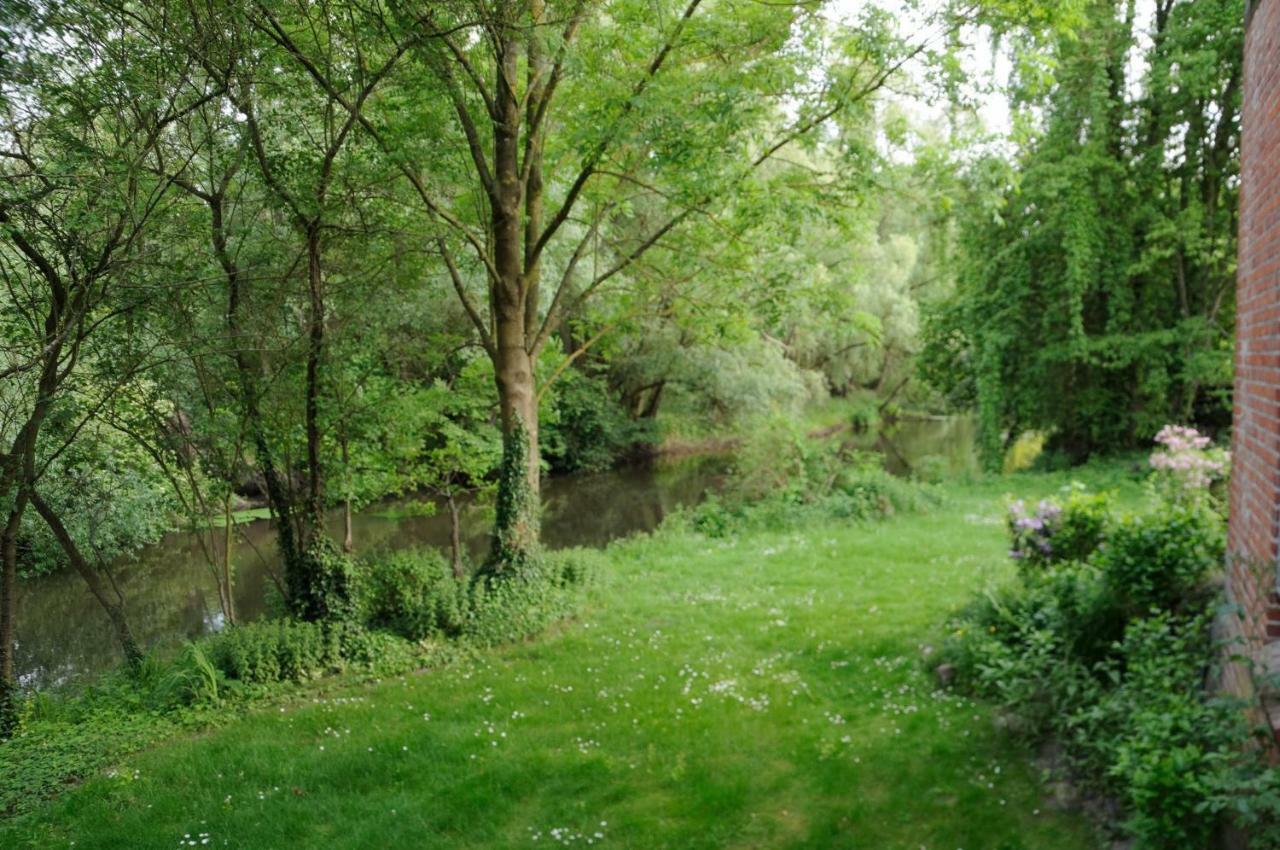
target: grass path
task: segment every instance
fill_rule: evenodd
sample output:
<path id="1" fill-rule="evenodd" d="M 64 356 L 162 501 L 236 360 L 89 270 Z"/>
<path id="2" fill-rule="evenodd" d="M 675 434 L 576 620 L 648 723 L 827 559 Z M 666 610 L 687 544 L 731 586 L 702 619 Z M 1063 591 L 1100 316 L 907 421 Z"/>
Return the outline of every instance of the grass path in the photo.
<path id="1" fill-rule="evenodd" d="M 495 652 L 455 667 L 362 686 L 333 683 L 307 703 L 258 713 L 211 734 L 158 747 L 0 831 L 0 847 L 172 848 L 183 845 L 271 850 L 278 848 L 532 848 L 550 846 L 641 848 L 866 848 L 870 850 L 1078 850 L 1098 846 L 1080 819 L 1050 810 L 1024 752 L 996 732 L 985 708 L 936 691 L 919 664 L 921 645 L 938 622 L 980 584 L 1007 569 L 998 495 L 1004 487 L 957 490 L 940 511 L 857 526 L 835 524 L 726 542 L 674 535 L 627 542 L 610 550 L 607 569 L 581 618 L 534 643 Z"/>

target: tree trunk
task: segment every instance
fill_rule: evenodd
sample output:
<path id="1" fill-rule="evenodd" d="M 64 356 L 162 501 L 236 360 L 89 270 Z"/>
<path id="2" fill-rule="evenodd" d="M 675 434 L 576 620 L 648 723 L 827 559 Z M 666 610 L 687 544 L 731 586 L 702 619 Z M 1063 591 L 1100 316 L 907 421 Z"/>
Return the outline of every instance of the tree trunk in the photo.
<path id="1" fill-rule="evenodd" d="M 225 596 L 223 608 L 228 625 L 236 625 L 236 616 L 234 598 L 234 583 L 232 561 L 232 552 L 234 541 L 234 525 L 231 507 L 231 494 L 229 490 L 224 498 L 223 509 L 224 528 L 222 566 L 222 584 L 225 589 Z"/>
<path id="2" fill-rule="evenodd" d="M 43 519 L 67 556 L 75 570 L 87 584 L 91 592 L 104 609 L 115 630 L 128 666 L 135 670 L 140 666 L 143 656 L 127 622 L 122 599 L 112 600 L 103 581 L 94 567 L 88 562 L 56 513 L 37 493 L 29 492 L 30 502 Z"/>
<path id="3" fill-rule="evenodd" d="M 500 340 L 497 378 L 503 434 L 503 451 L 497 497 L 494 547 L 490 560 L 490 570 L 495 573 L 522 572 L 536 559 L 540 536 L 540 466 L 538 452 L 538 418 L 531 362 L 522 345 L 504 349 Z M 523 331 L 517 327 L 514 332 L 523 338 Z"/>
<path id="4" fill-rule="evenodd" d="M 344 532 L 343 551 L 348 554 L 354 553 L 353 519 L 353 509 L 351 495 L 349 464 L 349 443 L 344 429 L 341 440 L 341 457 L 343 465 L 344 476 L 347 480 L 344 486 L 343 511 Z"/>
<path id="5" fill-rule="evenodd" d="M 524 270 L 525 344 L 526 350 L 533 351 L 539 326 L 538 316 L 541 281 L 540 261 L 535 256 L 535 247 L 543 229 L 543 178 L 542 173 L 543 141 L 536 125 L 536 109 L 527 109 L 525 117 L 527 122 L 525 138 L 524 163 L 527 174 L 523 188 L 525 209 L 523 266 Z M 541 29 L 545 12 L 545 0 L 531 0 L 527 47 L 527 69 L 528 89 L 525 96 L 530 104 L 540 103 L 544 96 L 549 69 L 542 43 Z"/>
<path id="6" fill-rule="evenodd" d="M 451 562 L 453 575 L 457 579 L 463 578 L 465 573 L 463 565 L 461 549 L 460 518 L 455 498 L 450 490 L 446 497 L 447 504 L 450 516 L 450 524 Z"/>
<path id="7" fill-rule="evenodd" d="M 308 474 L 308 536 L 324 532 L 323 506 L 323 476 L 320 459 L 319 397 L 320 393 L 320 370 L 325 341 L 324 337 L 325 309 L 321 271 L 321 249 L 318 225 L 314 223 L 307 231 L 308 277 L 310 299 L 306 385 L 305 420 Z"/>
<path id="8" fill-rule="evenodd" d="M 18 720 L 17 686 L 15 677 L 13 651 L 14 647 L 13 634 L 16 609 L 17 536 L 23 510 L 25 506 L 25 497 L 19 495 L 0 536 L 0 554 L 3 564 L 0 580 L 0 740 L 9 737 L 16 731 Z"/>
<path id="9" fill-rule="evenodd" d="M 640 419 L 651 419 L 656 418 L 665 386 L 665 381 L 659 381 L 654 386 L 640 413 Z"/>
<path id="10" fill-rule="evenodd" d="M 208 201 L 211 213 L 211 236 L 215 255 L 224 271 L 228 286 L 227 327 L 232 345 L 232 358 L 235 365 L 240 394 L 255 451 L 257 465 L 263 477 L 277 537 L 277 543 L 286 571 L 299 560 L 299 549 L 293 526 L 293 503 L 275 465 L 261 414 L 259 378 L 263 367 L 260 358 L 249 353 L 256 349 L 244 337 L 241 312 L 242 294 L 240 270 L 229 249 L 226 237 L 223 209 L 224 200 L 221 194 L 214 194 Z"/>
<path id="11" fill-rule="evenodd" d="M 494 178 L 492 220 L 494 279 L 492 283 L 491 299 L 494 321 L 494 362 L 503 436 L 503 457 L 497 497 L 494 545 L 487 571 L 497 575 L 523 572 L 536 557 L 539 539 L 539 487 L 538 416 L 533 368 L 528 346 L 527 323 L 532 313 L 527 299 L 530 277 L 526 277 L 522 239 L 522 185 L 519 164 L 520 101 L 512 86 L 519 73 L 519 41 L 509 37 L 503 46 L 496 82 L 497 118 L 494 123 Z"/>

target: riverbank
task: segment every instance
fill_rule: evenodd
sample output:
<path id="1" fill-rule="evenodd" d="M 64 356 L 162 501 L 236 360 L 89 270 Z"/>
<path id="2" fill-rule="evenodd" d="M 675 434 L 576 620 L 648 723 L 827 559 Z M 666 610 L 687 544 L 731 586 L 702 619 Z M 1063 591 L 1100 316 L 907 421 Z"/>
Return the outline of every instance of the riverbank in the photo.
<path id="1" fill-rule="evenodd" d="M 628 466 L 605 472 L 548 477 L 544 483 L 543 535 L 551 547 L 599 546 L 629 534 L 654 530 L 677 507 L 694 505 L 708 493 L 717 490 L 732 456 L 693 456 L 662 458 L 655 464 Z M 29 686 L 44 689 L 82 684 L 119 663 L 121 655 L 110 623 L 75 573 L 68 571 L 22 580 L 15 663 L 20 679 Z M 191 535 L 171 534 L 158 544 L 135 553 L 113 566 L 113 579 L 122 592 L 135 636 L 144 647 L 173 652 L 182 642 L 218 631 L 226 624 L 202 542 Z M 972 419 L 962 417 L 937 421 L 903 421 L 890 428 L 843 434 L 838 439 L 884 457 L 885 466 L 896 474 L 932 478 L 967 475 L 975 466 Z M 376 504 L 354 516 L 354 543 L 358 556 L 423 546 L 448 547 L 450 534 L 448 514 L 416 498 Z M 235 609 L 239 622 L 251 622 L 264 616 L 280 566 L 271 523 L 260 520 L 237 526 L 232 557 Z M 462 540 L 477 560 L 487 551 L 493 519 L 486 508 L 465 503 L 462 513 Z M 850 421 L 847 403 L 813 410 L 801 425 L 807 429 L 829 428 Z M 341 517 L 331 516 L 333 534 L 342 537 Z"/>
<path id="2" fill-rule="evenodd" d="M 676 529 L 617 543 L 602 557 L 601 577 L 580 616 L 532 643 L 481 653 L 445 668 L 370 683 L 337 677 L 306 687 L 286 703 L 232 720 L 220 729 L 134 755 L 31 813 L 0 827 L 0 844 L 7 847 L 169 847 L 183 839 L 218 847 L 532 847 L 550 842 L 644 848 L 752 846 L 1096 848 L 1087 824 L 1047 804 L 1027 752 L 996 730 L 986 708 L 935 687 L 919 659 L 948 613 L 984 584 L 1010 575 L 1002 521 L 1004 493 L 1033 497 L 1057 490 L 1066 476 L 1022 475 L 944 487 L 942 505 L 922 514 L 902 513 L 872 524 L 826 521 L 787 531 L 748 533 L 720 541 Z"/>

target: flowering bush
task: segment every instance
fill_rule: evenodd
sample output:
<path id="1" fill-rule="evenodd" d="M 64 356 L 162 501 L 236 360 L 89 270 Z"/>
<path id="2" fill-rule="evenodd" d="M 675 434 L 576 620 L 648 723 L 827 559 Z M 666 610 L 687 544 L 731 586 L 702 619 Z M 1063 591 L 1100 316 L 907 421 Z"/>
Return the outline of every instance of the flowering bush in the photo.
<path id="1" fill-rule="evenodd" d="M 1111 505 L 1111 497 L 1105 493 L 1087 493 L 1082 485 L 1071 485 L 1065 500 L 1042 499 L 1031 512 L 1021 498 L 1010 503 L 1007 523 L 1011 538 L 1010 556 L 1024 567 L 1045 567 L 1056 563 L 1085 560 L 1097 549 L 1102 539 Z"/>
<path id="2" fill-rule="evenodd" d="M 1040 565 L 1052 562 L 1054 551 L 1052 542 L 1054 526 L 1061 514 L 1061 507 L 1048 499 L 1039 501 L 1034 512 L 1029 512 L 1023 499 L 1017 499 L 1010 503 L 1007 522 L 1012 542 L 1010 557 L 1022 563 Z"/>
<path id="3" fill-rule="evenodd" d="M 1226 451 L 1212 447 L 1210 439 L 1191 427 L 1168 424 L 1154 438 L 1160 447 L 1153 452 L 1148 462 L 1156 472 L 1154 482 L 1162 497 L 1178 503 L 1199 499 L 1208 493 L 1215 482 L 1225 479 L 1229 470 L 1229 455 Z"/>
<path id="4" fill-rule="evenodd" d="M 1225 456 L 1213 453 L 1207 440 L 1189 429 L 1171 427 L 1162 431 L 1161 448 L 1152 462 L 1158 501 L 1140 513 L 1115 514 L 1107 494 L 1090 494 L 1077 485 L 1063 498 L 1010 503 L 1008 523 L 1020 572 L 1018 582 L 985 592 L 952 622 L 941 653 L 955 683 L 998 703 L 1009 715 L 1008 729 L 1056 739 L 1070 774 L 1116 801 L 1135 850 L 1176 850 L 1205 847 L 1226 824 L 1251 829 L 1251 847 L 1280 848 L 1280 775 L 1256 746 L 1237 703 L 1205 689 L 1205 675 L 1219 652 L 1212 633 L 1216 601 L 1206 580 L 1223 561 L 1224 523 L 1208 490 L 1225 472 Z"/>

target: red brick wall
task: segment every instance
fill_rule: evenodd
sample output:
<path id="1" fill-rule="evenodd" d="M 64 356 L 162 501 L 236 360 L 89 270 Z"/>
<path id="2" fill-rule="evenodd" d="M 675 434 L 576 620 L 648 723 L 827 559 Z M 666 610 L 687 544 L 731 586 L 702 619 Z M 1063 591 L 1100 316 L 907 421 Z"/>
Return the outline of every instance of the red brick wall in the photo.
<path id="1" fill-rule="evenodd" d="M 1275 605 L 1280 517 L 1280 0 L 1253 0 L 1248 11 L 1243 87 L 1241 205 L 1238 255 L 1237 310 L 1228 592 L 1244 614 L 1234 626 L 1255 658 L 1263 662 L 1263 645 L 1280 636 L 1280 606 Z M 1240 669 L 1229 675 L 1228 684 L 1237 692 L 1246 689 Z"/>

